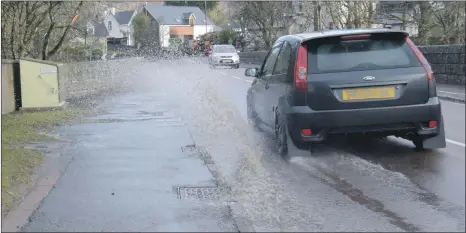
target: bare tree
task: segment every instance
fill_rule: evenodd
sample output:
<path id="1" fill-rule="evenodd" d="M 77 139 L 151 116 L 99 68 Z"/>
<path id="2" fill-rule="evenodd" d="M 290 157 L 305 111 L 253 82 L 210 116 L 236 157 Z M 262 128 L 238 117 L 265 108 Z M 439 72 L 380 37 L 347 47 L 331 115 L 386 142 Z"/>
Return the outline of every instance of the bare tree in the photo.
<path id="1" fill-rule="evenodd" d="M 18 59 L 25 56 L 30 56 L 45 60 L 54 55 L 55 55 L 68 38 L 68 35 L 84 2 L 53 2 L 31 1 L 25 1 L 21 2 L 2 2 L 2 58 Z"/>
<path id="2" fill-rule="evenodd" d="M 331 26 L 336 29 L 349 28 L 368 28 L 372 26 L 375 13 L 375 1 L 327 1 L 322 3 L 322 7 L 321 18 L 325 17 L 329 18 L 328 25 L 324 24 L 324 27 L 328 28 Z"/>
<path id="3" fill-rule="evenodd" d="M 464 40 L 465 2 L 441 1 L 413 1 L 409 2 L 405 1 L 397 4 L 393 4 L 379 11 L 390 18 L 396 19 L 402 21 L 402 29 L 405 30 L 409 27 L 417 28 L 417 35 L 415 35 L 417 43 L 423 44 L 438 43 L 448 44 L 451 43 L 460 43 Z"/>
<path id="4" fill-rule="evenodd" d="M 237 10 L 235 15 L 236 19 L 240 19 L 244 22 L 247 22 L 246 28 L 250 31 L 257 32 L 260 37 L 263 41 L 266 47 L 270 47 L 277 37 L 287 32 L 287 28 L 293 23 L 290 19 L 291 15 L 291 2 L 274 2 L 253 1 L 249 2 L 237 2 Z"/>
<path id="5" fill-rule="evenodd" d="M 460 43 L 464 41 L 465 33 L 465 2 L 432 2 L 432 13 L 434 17 L 434 27 L 440 28 L 440 34 L 439 32 L 441 42 L 446 44 L 455 43 Z"/>
<path id="6" fill-rule="evenodd" d="M 88 32 L 88 27 L 89 23 L 94 24 L 94 25 L 102 21 L 104 17 L 104 12 L 108 7 L 108 3 L 102 2 L 85 2 L 81 8 L 78 20 L 73 24 L 71 32 L 69 33 L 71 38 L 84 38 L 84 44 L 88 44 L 88 38 L 93 36 Z M 92 41 L 91 42 L 92 45 Z"/>

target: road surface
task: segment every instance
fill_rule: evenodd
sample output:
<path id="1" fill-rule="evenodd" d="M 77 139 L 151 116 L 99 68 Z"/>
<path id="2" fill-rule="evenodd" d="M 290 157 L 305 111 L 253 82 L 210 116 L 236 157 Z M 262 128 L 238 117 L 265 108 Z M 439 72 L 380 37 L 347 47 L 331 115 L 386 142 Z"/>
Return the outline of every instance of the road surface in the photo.
<path id="1" fill-rule="evenodd" d="M 67 170 L 32 216 L 29 223 L 23 228 L 27 231 L 237 231 L 237 224 L 228 207 L 232 202 L 241 205 L 243 214 L 257 231 L 465 231 L 465 110 L 463 104 L 442 101 L 448 148 L 426 152 L 415 152 L 411 142 L 394 138 L 357 144 L 341 141 L 315 147 L 312 155 L 284 160 L 274 152 L 272 138 L 266 133 L 251 129 L 246 119 L 246 92 L 253 79 L 244 76 L 244 69 L 210 69 L 204 60 L 184 58 L 176 61 L 156 61 L 145 64 L 134 78 L 132 92 L 108 98 L 95 107 L 94 114 L 81 123 L 57 129 L 57 133 L 76 142 L 75 146 L 66 150 L 74 157 Z M 230 187 L 230 192 L 220 194 L 220 198 L 209 198 L 202 195 L 189 195 L 185 187 L 215 187 Z M 197 151 L 199 156 L 193 156 L 189 151 Z"/>

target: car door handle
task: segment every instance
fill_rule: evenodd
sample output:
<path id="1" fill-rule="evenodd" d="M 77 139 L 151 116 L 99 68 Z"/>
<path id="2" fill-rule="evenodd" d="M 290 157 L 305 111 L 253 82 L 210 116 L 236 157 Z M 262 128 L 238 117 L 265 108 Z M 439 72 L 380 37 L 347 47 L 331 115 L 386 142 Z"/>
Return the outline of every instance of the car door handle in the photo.
<path id="1" fill-rule="evenodd" d="M 269 88 L 269 84 L 268 83 L 265 85 L 265 89 L 268 89 Z"/>

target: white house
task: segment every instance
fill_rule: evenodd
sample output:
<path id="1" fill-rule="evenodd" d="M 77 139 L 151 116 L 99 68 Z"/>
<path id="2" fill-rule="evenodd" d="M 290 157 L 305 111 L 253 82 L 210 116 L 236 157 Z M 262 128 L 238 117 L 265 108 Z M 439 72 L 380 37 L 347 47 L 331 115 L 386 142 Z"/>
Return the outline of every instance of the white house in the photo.
<path id="1" fill-rule="evenodd" d="M 135 45 L 133 36 L 132 35 L 132 28 L 131 24 L 132 20 L 136 14 L 136 10 L 128 11 L 124 11 L 116 12 L 114 7 L 109 10 L 104 12 L 104 18 L 103 23 L 104 23 L 108 33 L 108 36 L 107 36 L 109 43 L 121 44 L 133 46 Z"/>
<path id="2" fill-rule="evenodd" d="M 119 23 L 118 22 L 115 17 L 115 8 L 111 8 L 110 11 L 105 11 L 104 14 L 104 23 L 107 29 L 108 34 L 108 38 L 111 40 L 119 41 L 120 40 L 123 38 L 123 35 L 120 29 Z"/>
<path id="3" fill-rule="evenodd" d="M 162 47 L 168 47 L 170 44 L 170 39 L 178 38 L 182 40 L 182 41 L 195 39 L 208 32 L 213 32 L 215 27 L 214 23 L 197 7 L 187 6 L 159 6 L 150 5 L 143 7 L 142 12 L 148 15 L 151 19 L 153 29 L 157 31 L 158 39 Z"/>
<path id="4" fill-rule="evenodd" d="M 127 45 L 133 46 L 135 45 L 135 41 L 133 36 L 132 35 L 132 27 L 131 23 L 134 17 L 137 13 L 135 10 L 125 11 L 116 12 L 115 14 L 115 18 L 117 21 L 119 25 L 121 33 L 122 33 L 124 38 L 126 38 L 126 40 L 122 42 Z"/>

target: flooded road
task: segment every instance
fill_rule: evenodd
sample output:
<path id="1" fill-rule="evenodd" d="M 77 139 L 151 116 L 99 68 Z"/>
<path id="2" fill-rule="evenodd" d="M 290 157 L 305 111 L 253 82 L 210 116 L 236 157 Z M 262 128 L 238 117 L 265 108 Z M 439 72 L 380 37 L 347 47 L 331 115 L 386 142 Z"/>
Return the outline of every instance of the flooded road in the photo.
<path id="1" fill-rule="evenodd" d="M 133 87 L 131 92 L 107 98 L 95 107 L 95 115 L 88 117 L 83 123 L 59 128 L 56 132 L 65 137 L 72 137 L 77 145 L 68 152 L 73 154 L 73 159 L 65 173 L 34 214 L 24 230 L 29 231 L 194 231 L 237 231 L 237 226 L 228 207 L 230 203 L 239 203 L 256 231 L 465 231 L 465 190 L 464 105 L 446 102 L 441 103 L 446 122 L 447 148 L 433 151 L 415 152 L 411 143 L 397 138 L 356 142 L 339 139 L 315 147 L 309 155 L 284 159 L 274 152 L 273 141 L 268 132 L 251 128 L 247 122 L 246 111 L 246 92 L 253 79 L 243 76 L 244 69 L 210 69 L 203 59 L 184 58 L 179 60 L 146 62 L 131 81 Z M 180 198 L 185 187 L 221 187 L 228 186 L 229 192 L 220 194 L 221 198 L 198 198 L 193 201 Z M 196 157 L 181 149 L 187 145 L 198 149 L 201 155 Z"/>

